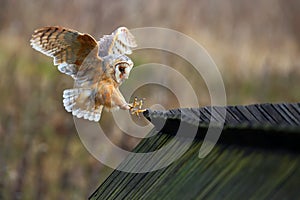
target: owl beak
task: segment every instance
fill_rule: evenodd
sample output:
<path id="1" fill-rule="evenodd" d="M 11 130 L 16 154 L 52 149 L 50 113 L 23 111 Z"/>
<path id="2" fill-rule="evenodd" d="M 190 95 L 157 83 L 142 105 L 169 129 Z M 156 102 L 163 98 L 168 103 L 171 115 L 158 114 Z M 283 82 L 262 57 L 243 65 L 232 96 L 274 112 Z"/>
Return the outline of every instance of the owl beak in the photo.
<path id="1" fill-rule="evenodd" d="M 124 74 L 124 79 L 128 79 L 129 76 L 126 74 Z"/>

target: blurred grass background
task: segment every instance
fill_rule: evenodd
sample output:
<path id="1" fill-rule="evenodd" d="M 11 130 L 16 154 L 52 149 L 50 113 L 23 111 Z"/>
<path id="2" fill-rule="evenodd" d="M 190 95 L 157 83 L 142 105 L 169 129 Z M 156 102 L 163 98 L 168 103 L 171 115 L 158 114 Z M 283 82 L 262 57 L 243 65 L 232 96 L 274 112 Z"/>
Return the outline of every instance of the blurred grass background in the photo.
<path id="1" fill-rule="evenodd" d="M 147 1 L 112 1 L 106 0 L 80 1 L 38 0 L 40 1 L 1 0 L 0 15 L 0 123 L 0 199 L 86 199 L 104 179 L 111 170 L 100 163 L 89 154 L 80 141 L 75 129 L 72 116 L 64 110 L 62 103 L 62 91 L 73 86 L 72 79 L 58 72 L 55 68 L 51 59 L 31 49 L 29 40 L 34 29 L 48 25 L 60 25 L 91 34 L 97 38 L 110 33 L 118 26 L 126 26 L 130 28 L 153 26 L 170 28 L 184 33 L 192 37 L 206 49 L 219 67 L 225 84 L 228 104 L 244 104 L 268 102 L 299 102 L 300 32 L 300 1 L 267 0 L 261 1 L 231 0 L 223 1 L 211 0 L 161 1 L 157 0 Z M 110 138 L 122 148 L 130 149 L 139 141 L 123 134 L 117 129 L 111 128 Z M 184 68 L 182 62 L 173 60 L 172 55 L 163 57 L 151 56 L 147 61 L 165 63 L 176 68 Z M 141 93 L 148 93 L 147 98 L 155 102 L 157 95 L 168 93 L 164 89 L 158 94 L 155 86 L 153 90 L 141 88 Z M 204 91 L 199 100 L 200 105 L 208 105 L 210 101 L 209 96 Z M 164 98 L 164 104 L 174 108 L 178 102 L 172 98 Z M 135 63 L 146 62 L 142 54 L 131 55 Z M 195 81 L 193 84 L 194 88 L 205 91 L 205 84 Z M 109 121 L 109 114 L 105 113 L 104 120 Z"/>

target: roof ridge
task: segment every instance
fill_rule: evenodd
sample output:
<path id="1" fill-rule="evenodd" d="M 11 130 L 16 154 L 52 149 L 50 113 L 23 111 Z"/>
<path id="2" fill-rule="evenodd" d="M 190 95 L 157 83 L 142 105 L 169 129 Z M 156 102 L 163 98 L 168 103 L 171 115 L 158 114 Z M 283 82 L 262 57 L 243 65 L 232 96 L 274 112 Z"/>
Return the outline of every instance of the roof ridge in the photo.
<path id="1" fill-rule="evenodd" d="M 224 128 L 230 128 L 241 129 L 245 128 L 258 129 L 263 129 L 270 130 L 268 129 L 296 131 L 300 129 L 300 103 L 279 103 L 275 104 L 269 103 L 262 103 L 264 104 L 259 104 L 228 106 L 208 106 L 197 108 L 181 108 L 162 111 L 149 109 L 144 112 L 144 116 L 157 127 L 158 123 L 161 127 L 161 122 L 156 123 L 161 120 L 171 120 L 178 124 L 183 122 L 203 128 L 207 128 L 209 125 L 214 126 L 220 126 L 224 124 Z M 222 108 L 225 111 L 226 115 L 222 117 Z M 217 115 L 212 115 L 212 113 L 217 113 Z"/>

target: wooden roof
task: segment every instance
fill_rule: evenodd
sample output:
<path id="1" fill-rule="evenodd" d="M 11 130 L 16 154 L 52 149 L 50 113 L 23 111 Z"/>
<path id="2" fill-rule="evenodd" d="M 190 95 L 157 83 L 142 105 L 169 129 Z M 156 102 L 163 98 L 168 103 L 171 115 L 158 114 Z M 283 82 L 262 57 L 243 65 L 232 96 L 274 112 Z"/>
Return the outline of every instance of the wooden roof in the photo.
<path id="1" fill-rule="evenodd" d="M 169 143 L 171 139 L 176 139 L 181 146 L 188 145 L 189 133 L 184 137 L 174 137 L 180 123 L 184 123 L 189 127 L 198 127 L 197 135 L 186 152 L 167 167 L 147 173 L 131 173 L 115 170 L 100 186 L 91 196 L 90 199 L 219 199 L 243 199 L 247 198 L 260 199 L 297 199 L 300 195 L 299 188 L 300 183 L 300 104 L 266 104 L 243 106 L 213 107 L 206 107 L 194 109 L 179 109 L 167 111 L 153 111 L 149 110 L 143 114 L 157 127 L 148 134 L 153 136 L 142 140 L 133 152 L 153 152 Z M 214 115 L 213 122 L 217 125 L 225 118 L 224 128 L 216 146 L 205 158 L 201 159 L 198 156 L 208 125 L 211 120 L 211 111 L 214 110 L 221 114 L 226 108 L 226 116 Z M 137 169 L 150 163 L 154 166 L 160 163 L 154 163 L 150 160 L 143 160 L 132 154 L 121 165 Z M 176 147 L 176 141 L 169 149 L 168 157 L 172 156 L 172 152 L 177 153 L 181 149 Z M 161 160 L 168 159 L 162 155 Z"/>

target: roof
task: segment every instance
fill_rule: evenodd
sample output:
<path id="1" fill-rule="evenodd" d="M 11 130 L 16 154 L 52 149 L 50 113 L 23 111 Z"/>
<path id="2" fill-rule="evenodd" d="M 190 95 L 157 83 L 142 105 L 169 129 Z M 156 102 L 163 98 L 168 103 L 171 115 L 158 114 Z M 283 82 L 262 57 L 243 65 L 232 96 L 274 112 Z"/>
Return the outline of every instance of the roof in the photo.
<path id="1" fill-rule="evenodd" d="M 158 170 L 146 173 L 131 173 L 115 170 L 100 186 L 91 196 L 90 199 L 201 199 L 242 199 L 246 198 L 261 199 L 294 199 L 300 196 L 299 184 L 300 180 L 300 103 L 290 104 L 261 104 L 245 106 L 209 107 L 190 109 L 178 109 L 166 111 L 156 111 L 148 110 L 143 114 L 157 127 L 148 134 L 154 136 L 143 139 L 133 152 L 153 152 L 168 144 L 174 138 L 179 141 L 169 147 L 168 156 L 172 156 L 172 152 L 178 152 L 182 148 L 177 148 L 176 144 L 188 145 L 189 134 L 183 137 L 175 137 L 179 124 L 183 123 L 189 128 L 197 127 L 197 135 L 183 155 L 166 167 Z M 217 126 L 222 120 L 222 115 L 214 115 L 211 120 L 212 110 L 221 113 L 226 108 L 226 114 L 224 128 L 217 144 L 207 156 L 201 159 L 198 156 L 209 122 L 213 121 Z M 135 170 L 152 163 L 153 167 L 160 163 L 154 163 L 150 160 L 144 160 L 134 154 L 132 154 L 122 162 L 123 167 L 130 167 Z M 160 160 L 168 159 L 162 155 Z M 167 120 L 162 129 L 162 123 Z"/>

